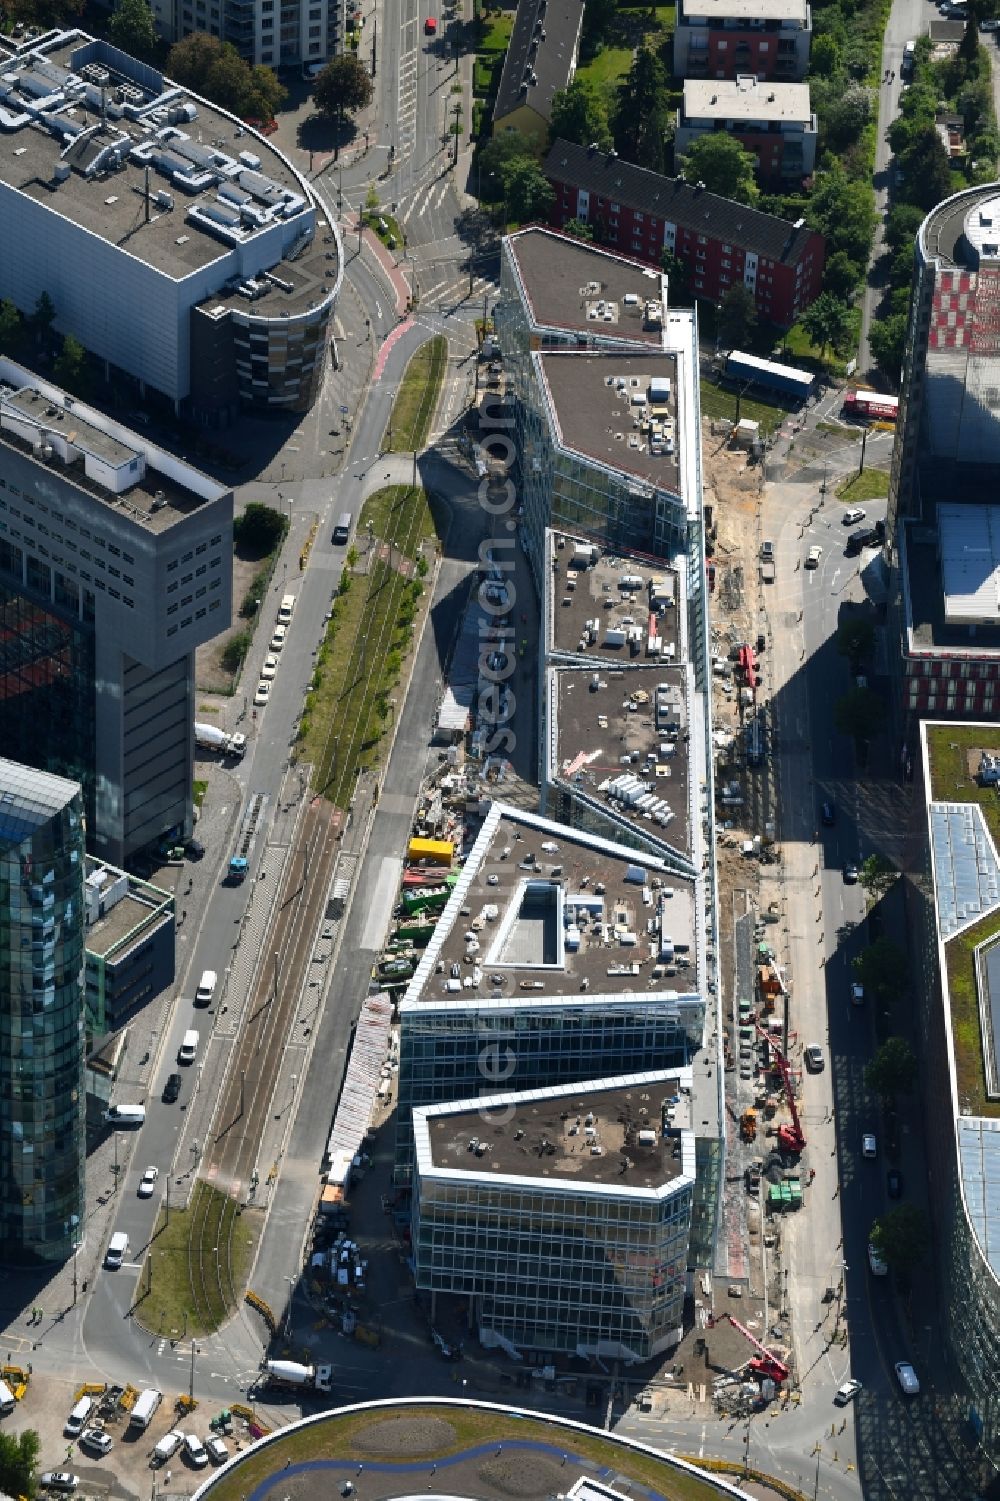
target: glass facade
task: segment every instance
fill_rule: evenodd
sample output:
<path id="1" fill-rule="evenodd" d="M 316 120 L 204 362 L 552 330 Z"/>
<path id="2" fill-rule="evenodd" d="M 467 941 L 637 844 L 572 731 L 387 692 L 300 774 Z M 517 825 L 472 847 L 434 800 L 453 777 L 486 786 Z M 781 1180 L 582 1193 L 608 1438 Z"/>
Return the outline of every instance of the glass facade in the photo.
<path id="1" fill-rule="evenodd" d="M 83 1222 L 85 1155 L 84 1027 L 84 821 L 82 796 L 74 784 L 4 760 L 0 764 L 0 1260 L 7 1264 L 26 1265 L 62 1261 L 72 1254 Z"/>
<path id="2" fill-rule="evenodd" d="M 674 1340 L 682 1326 L 692 1200 L 691 1183 L 683 1180 L 663 1195 L 618 1193 L 554 1183 L 521 1181 L 496 1185 L 421 1177 L 418 1173 L 414 1197 L 413 1240 L 416 1284 L 420 1289 L 465 1295 L 473 1300 L 475 1324 L 488 1345 L 491 1335 L 526 1350 L 647 1358 Z"/>
<path id="3" fill-rule="evenodd" d="M 669 1069 L 688 1065 L 702 1044 L 705 1005 L 699 997 L 647 1000 L 637 996 L 623 1001 L 534 1003 L 515 1011 L 509 1006 L 465 1006 L 416 1002 L 401 1007 L 395 1180 L 408 1183 L 412 1173 L 413 1143 L 411 1116 L 413 1107 L 493 1094 L 499 1089 L 535 1089 L 655 1068 Z"/>
<path id="4" fill-rule="evenodd" d="M 6 756 L 82 784 L 88 825 L 94 822 L 94 771 L 96 759 L 94 693 L 94 656 L 93 597 L 89 596 L 89 617 L 72 619 L 25 592 L 21 583 L 20 550 L 0 537 L 0 746 Z"/>

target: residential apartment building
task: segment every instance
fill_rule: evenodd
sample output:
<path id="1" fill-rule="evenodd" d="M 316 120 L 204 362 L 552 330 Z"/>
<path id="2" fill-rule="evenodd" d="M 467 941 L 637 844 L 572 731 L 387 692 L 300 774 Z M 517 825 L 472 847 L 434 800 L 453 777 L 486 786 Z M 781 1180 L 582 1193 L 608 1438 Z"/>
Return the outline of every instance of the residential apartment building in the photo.
<path id="1" fill-rule="evenodd" d="M 942 1338 L 914 1352 L 920 1377 L 919 1356 L 934 1363 L 935 1419 L 942 1456 L 949 1450 L 970 1494 L 987 1492 L 995 1474 L 1000 1437 L 1000 1247 L 996 1235 L 996 1185 L 1000 1176 L 1000 1080 L 997 1075 L 1000 1011 L 1000 832 L 996 793 L 982 759 L 1000 754 L 1000 731 L 995 717 L 961 726 L 925 721 L 918 726 L 912 819 L 903 859 L 911 949 L 909 969 L 921 1046 L 921 1080 L 938 1290 L 935 1311 Z"/>
<path id="2" fill-rule="evenodd" d="M 416 1157 L 411 1234 L 416 1285 L 435 1299 L 440 1292 L 466 1297 L 469 1325 L 487 1348 L 562 1354 L 590 1360 L 644 1361 L 681 1339 L 696 1172 L 691 1078 L 687 1071 L 658 1070 L 543 1090 L 513 1091 L 418 1109 L 414 1116 Z"/>
<path id="3" fill-rule="evenodd" d="M 575 73 L 584 11 L 582 0 L 519 0 L 493 112 L 493 134 L 515 131 L 541 150 L 548 138 L 552 103 L 556 93 L 567 88 Z"/>
<path id="4" fill-rule="evenodd" d="M 214 36 L 234 46 L 243 58 L 254 65 L 262 64 L 276 69 L 322 62 L 339 54 L 343 44 L 343 0 L 277 0 L 210 0 L 150 0 L 157 31 L 169 41 L 177 41 L 195 31 Z"/>
<path id="5" fill-rule="evenodd" d="M 673 52 L 675 77 L 686 79 L 733 79 L 741 75 L 751 75 L 762 81 L 802 82 L 808 69 L 812 30 L 811 8 L 807 0 L 678 0 Z"/>
<path id="6" fill-rule="evenodd" d="M 9 148 L 0 162 L 0 221 L 4 226 L 4 253 L 0 260 L 0 295 L 30 315 L 43 293 L 53 301 L 55 331 L 74 335 L 91 353 L 133 380 L 138 402 L 157 396 L 206 423 L 222 424 L 243 407 L 291 414 L 308 410 L 321 390 L 342 270 L 342 249 L 336 225 L 320 213 L 307 181 L 272 144 L 235 118 L 109 45 L 79 32 L 53 33 L 17 46 L 0 37 L 4 124 Z"/>
<path id="7" fill-rule="evenodd" d="M 85 1199 L 84 978 L 84 807 L 80 787 L 73 782 L 5 759 L 0 761 L 0 1263 L 29 1266 L 66 1260 L 83 1235 Z"/>
<path id="8" fill-rule="evenodd" d="M 557 229 L 576 219 L 591 226 L 598 244 L 658 267 L 664 250 L 676 256 L 686 268 L 689 292 L 696 299 L 717 303 L 732 286 L 741 285 L 753 293 L 760 318 L 788 328 L 821 292 L 826 242 L 801 220 L 793 223 L 688 184 L 682 177 L 669 178 L 623 161 L 618 154 L 559 140 L 548 153 L 543 169 L 556 194 L 548 218 Z"/>
<path id="9" fill-rule="evenodd" d="M 682 106 L 678 109 L 674 142 L 675 161 L 678 165 L 695 141 L 720 130 L 734 137 L 757 158 L 757 178 L 762 187 L 778 190 L 800 186 L 814 172 L 818 137 L 817 119 L 811 108 L 808 83 L 760 81 L 754 76 L 741 74 L 733 79 L 713 80 L 685 79 Z"/>
<path id="10" fill-rule="evenodd" d="M 0 358 L 0 744 L 19 761 L 82 782 L 89 848 L 93 854 L 118 865 L 171 830 L 184 837 L 191 833 L 194 765 L 195 649 L 230 625 L 232 584 L 232 493 L 190 466 L 8 360 Z"/>

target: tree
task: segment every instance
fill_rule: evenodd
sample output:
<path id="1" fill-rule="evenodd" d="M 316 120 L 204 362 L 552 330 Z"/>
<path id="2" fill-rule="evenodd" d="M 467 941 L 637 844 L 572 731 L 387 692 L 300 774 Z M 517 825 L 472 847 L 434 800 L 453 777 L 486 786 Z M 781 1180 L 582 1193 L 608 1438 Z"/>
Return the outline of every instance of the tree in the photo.
<path id="1" fill-rule="evenodd" d="M 861 83 L 852 80 L 844 87 L 836 88 L 837 80 L 832 80 L 835 95 L 827 103 L 823 122 L 825 130 L 825 145 L 829 150 L 840 151 L 858 139 L 871 117 L 873 109 L 873 99 L 871 91 Z"/>
<path id="2" fill-rule="evenodd" d="M 32 317 L 32 323 L 41 334 L 49 331 L 56 317 L 56 307 L 47 291 L 43 291 L 37 300 Z"/>
<path id="3" fill-rule="evenodd" d="M 871 184 L 849 179 L 838 161 L 830 170 L 819 174 L 812 198 L 806 210 L 807 222 L 826 236 L 828 256 L 842 250 L 859 267 L 859 275 L 864 273 L 871 248 L 875 223 Z"/>
<path id="4" fill-rule="evenodd" d="M 720 344 L 727 349 L 739 349 L 747 343 L 757 321 L 756 306 L 752 292 L 741 284 L 737 284 L 729 288 L 722 299 L 718 319 L 718 329 Z"/>
<path id="5" fill-rule="evenodd" d="M 610 148 L 613 140 L 604 101 L 591 83 L 576 77 L 565 90 L 558 91 L 553 98 L 550 116 L 550 135 L 553 142 L 559 138 L 585 146 L 595 143 L 603 150 Z"/>
<path id="6" fill-rule="evenodd" d="M 372 81 L 367 67 L 355 56 L 341 55 L 330 62 L 317 77 L 314 87 L 314 101 L 320 113 L 342 122 L 345 115 L 355 113 L 369 104 L 372 97 Z"/>
<path id="7" fill-rule="evenodd" d="M 931 1239 L 929 1225 L 924 1214 L 916 1205 L 905 1203 L 895 1207 L 875 1221 L 872 1227 L 870 1239 L 875 1251 L 896 1274 L 905 1281 L 930 1249 Z"/>
<path id="8" fill-rule="evenodd" d="M 54 363 L 53 369 L 54 375 L 59 384 L 77 396 L 85 395 L 89 387 L 89 373 L 86 349 L 72 334 L 67 334 L 63 340 L 61 350 Z"/>
<path id="9" fill-rule="evenodd" d="M 850 311 L 843 301 L 828 291 L 822 293 L 805 311 L 799 320 L 813 344 L 819 344 L 821 359 L 825 354 L 827 348 L 830 344 L 836 349 L 844 341 L 850 326 Z"/>
<path id="10" fill-rule="evenodd" d="M 884 237 L 888 246 L 894 251 L 908 250 L 912 262 L 917 234 L 925 216 L 920 208 L 911 204 L 898 204 L 890 211 L 885 224 Z"/>
<path id="11" fill-rule="evenodd" d="M 619 88 L 612 122 L 616 147 L 626 160 L 654 171 L 662 172 L 665 164 L 665 144 L 670 125 L 667 106 L 668 82 L 665 69 L 653 52 L 643 46 L 638 49 L 629 73 Z"/>
<path id="12" fill-rule="evenodd" d="M 582 59 L 590 59 L 600 50 L 610 33 L 617 15 L 617 0 L 587 0 L 582 26 L 580 48 Z"/>
<path id="13" fill-rule="evenodd" d="M 84 10 L 84 0 L 6 0 L 4 7 L 6 21 L 38 26 L 43 31 L 55 28 L 66 29 Z"/>
<path id="14" fill-rule="evenodd" d="M 874 902 L 880 900 L 894 883 L 898 875 L 897 869 L 879 853 L 875 852 L 863 861 L 860 871 L 860 882 L 869 898 Z"/>
<path id="15" fill-rule="evenodd" d="M 510 217 L 520 223 L 545 219 L 554 199 L 554 189 L 535 162 L 521 159 L 509 164 L 504 172 L 505 200 Z"/>
<path id="16" fill-rule="evenodd" d="M 929 122 L 916 130 L 909 145 L 897 154 L 904 177 L 907 198 L 928 211 L 952 192 L 950 161 L 945 147 L 933 123 Z"/>
<path id="17" fill-rule="evenodd" d="M 869 341 L 871 352 L 879 369 L 893 382 L 898 382 L 903 362 L 908 316 L 904 313 L 894 313 L 888 317 L 872 323 L 869 332 Z"/>
<path id="18" fill-rule="evenodd" d="M 573 218 L 566 222 L 562 227 L 564 233 L 579 239 L 590 242 L 594 241 L 594 231 L 592 226 L 583 220 Z"/>
<path id="19" fill-rule="evenodd" d="M 280 81 L 272 68 L 264 65 L 256 65 L 249 69 L 247 106 L 245 112 L 246 118 L 258 118 L 268 121 L 274 118 L 278 110 L 285 102 L 288 91 Z"/>
<path id="20" fill-rule="evenodd" d="M 270 120 L 286 96 L 286 91 L 270 68 L 262 67 L 251 68 L 232 45 L 203 32 L 194 32 L 171 48 L 167 61 L 167 73 L 177 81 L 244 119 Z"/>
<path id="21" fill-rule="evenodd" d="M 889 938 L 880 938 L 866 948 L 852 961 L 852 968 L 866 992 L 879 1002 L 888 1005 L 900 997 L 906 988 L 908 975 L 906 953 Z"/>
<path id="22" fill-rule="evenodd" d="M 816 77 L 830 77 L 838 71 L 841 53 L 840 47 L 835 37 L 829 34 L 814 37 L 810 53 L 809 64 L 810 75 Z"/>
<path id="23" fill-rule="evenodd" d="M 824 289 L 835 297 L 845 300 L 849 299 L 858 288 L 858 273 L 856 265 L 843 250 L 839 250 L 827 260 L 824 268 L 823 279 Z"/>
<path id="24" fill-rule="evenodd" d="M 866 1088 L 879 1095 L 887 1106 L 893 1106 L 897 1094 L 908 1094 L 912 1091 L 917 1075 L 917 1061 L 911 1046 L 904 1038 L 894 1036 L 886 1039 L 865 1066 L 864 1077 Z"/>
<path id="25" fill-rule="evenodd" d="M 721 133 L 712 133 L 695 139 L 681 163 L 682 176 L 691 184 L 703 183 L 707 190 L 741 203 L 754 204 L 759 196 L 755 178 L 757 160 L 753 153 L 745 149 L 735 137 Z"/>
<path id="26" fill-rule="evenodd" d="M 859 747 L 878 735 L 884 726 L 886 713 L 884 699 L 866 687 L 855 687 L 834 703 L 834 723 L 839 733 L 851 736 Z"/>
<path id="27" fill-rule="evenodd" d="M 199 93 L 206 94 L 211 70 L 221 54 L 222 44 L 218 39 L 204 32 L 195 31 L 171 48 L 168 56 L 166 70 L 173 79 Z"/>
<path id="28" fill-rule="evenodd" d="M 974 63 L 978 60 L 979 46 L 978 17 L 974 7 L 970 6 L 962 38 L 958 50 L 958 57 L 967 63 Z"/>
<path id="29" fill-rule="evenodd" d="M 233 521 L 233 533 L 234 543 L 244 557 L 266 557 L 277 547 L 286 529 L 286 519 L 276 510 L 260 502 L 250 502 L 239 517 Z"/>
<path id="30" fill-rule="evenodd" d="M 8 300 L 2 300 L 0 304 L 0 352 L 16 355 L 24 345 L 24 324 L 16 305 Z"/>
<path id="31" fill-rule="evenodd" d="M 21 1496 L 32 1498 L 36 1491 L 36 1469 L 40 1446 L 39 1436 L 35 1430 L 27 1429 L 16 1435 L 6 1432 L 0 1433 L 0 1491 L 9 1496 Z"/>
<path id="32" fill-rule="evenodd" d="M 138 59 L 149 62 L 159 55 L 160 45 L 148 0 L 117 0 L 108 27 L 109 39 L 121 50 Z"/>
<path id="33" fill-rule="evenodd" d="M 689 285 L 688 269 L 684 262 L 677 257 L 675 253 L 666 248 L 661 252 L 660 261 L 661 270 L 668 277 L 669 285 L 668 289 L 670 300 L 675 303 L 680 299 L 687 297 Z"/>
<path id="34" fill-rule="evenodd" d="M 874 648 L 876 632 L 875 627 L 871 620 L 863 615 L 853 614 L 844 618 L 838 627 L 835 640 L 838 653 L 848 658 L 851 664 L 852 671 L 857 672 L 862 660 L 870 656 Z"/>

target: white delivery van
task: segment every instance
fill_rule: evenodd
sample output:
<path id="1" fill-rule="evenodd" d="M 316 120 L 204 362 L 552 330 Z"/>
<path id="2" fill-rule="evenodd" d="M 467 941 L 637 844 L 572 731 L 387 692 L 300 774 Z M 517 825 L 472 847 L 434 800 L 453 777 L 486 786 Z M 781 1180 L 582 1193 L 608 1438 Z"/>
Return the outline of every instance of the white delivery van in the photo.
<path id="1" fill-rule="evenodd" d="M 178 1053 L 178 1063 L 183 1064 L 190 1064 L 194 1062 L 197 1055 L 200 1039 L 200 1035 L 197 1030 L 190 1029 L 185 1032 L 181 1046 Z"/>
<path id="2" fill-rule="evenodd" d="M 291 620 L 295 604 L 295 596 L 292 594 L 287 594 L 283 596 L 277 617 L 277 623 L 282 624 L 287 626 Z"/>
<path id="3" fill-rule="evenodd" d="M 148 1427 L 158 1408 L 162 1399 L 161 1393 L 154 1389 L 146 1389 L 140 1393 L 130 1413 L 129 1426 L 143 1432 Z"/>
<path id="4" fill-rule="evenodd" d="M 214 997 L 217 984 L 217 972 L 207 969 L 202 975 L 195 994 L 195 1005 L 203 1006 L 209 1005 Z"/>
<path id="5" fill-rule="evenodd" d="M 128 1127 L 139 1128 L 145 1121 L 145 1107 L 141 1105 L 122 1104 L 109 1106 L 108 1110 L 104 1113 L 104 1121 L 114 1127 Z"/>
<path id="6" fill-rule="evenodd" d="M 120 1269 L 129 1249 L 128 1235 L 122 1231 L 117 1231 L 111 1237 L 107 1249 L 105 1259 L 105 1266 L 109 1269 Z"/>
<path id="7" fill-rule="evenodd" d="M 157 1442 L 153 1449 L 150 1462 L 152 1467 L 156 1468 L 164 1464 L 174 1455 L 184 1442 L 184 1433 L 179 1430 L 171 1430 Z"/>
<path id="8" fill-rule="evenodd" d="M 68 1437 L 77 1438 L 87 1424 L 95 1405 L 93 1398 L 84 1395 L 74 1406 L 64 1426 L 64 1434 Z"/>
<path id="9" fill-rule="evenodd" d="M 8 1415 L 14 1411 L 16 1405 L 16 1401 L 12 1391 L 4 1381 L 0 1380 L 0 1416 L 4 1416 Z"/>

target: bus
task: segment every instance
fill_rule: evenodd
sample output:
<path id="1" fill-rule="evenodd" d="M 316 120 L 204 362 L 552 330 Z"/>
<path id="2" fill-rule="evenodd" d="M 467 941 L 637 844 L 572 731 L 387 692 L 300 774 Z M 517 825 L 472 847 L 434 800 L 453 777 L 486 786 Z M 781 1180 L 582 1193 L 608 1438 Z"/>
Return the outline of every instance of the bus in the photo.
<path id="1" fill-rule="evenodd" d="M 865 420 L 894 423 L 897 419 L 899 402 L 897 397 L 868 390 L 855 390 L 847 393 L 844 399 L 843 408 L 845 415 Z"/>

